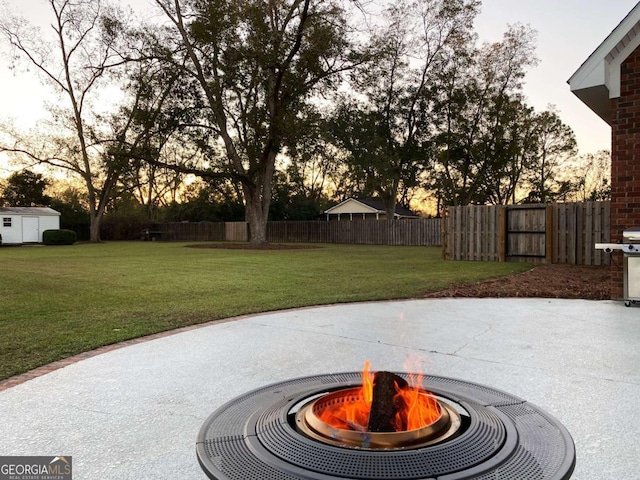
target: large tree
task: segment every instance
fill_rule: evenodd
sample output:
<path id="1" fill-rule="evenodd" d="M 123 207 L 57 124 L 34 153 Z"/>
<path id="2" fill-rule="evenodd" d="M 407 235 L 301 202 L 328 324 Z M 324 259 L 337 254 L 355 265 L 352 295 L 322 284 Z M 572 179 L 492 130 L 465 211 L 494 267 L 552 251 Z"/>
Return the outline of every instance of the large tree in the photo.
<path id="1" fill-rule="evenodd" d="M 286 160 L 280 165 L 286 176 L 286 180 L 290 185 L 291 194 L 300 198 L 306 198 L 311 203 L 318 205 L 326 203 L 328 194 L 335 186 L 341 173 L 339 168 L 343 165 L 339 158 L 339 153 L 331 141 L 329 122 L 318 110 L 309 109 L 304 116 L 298 116 L 299 120 L 296 139 L 291 137 L 286 145 Z"/>
<path id="2" fill-rule="evenodd" d="M 28 23 L 23 19 L 8 17 L 0 21 L 0 30 L 18 58 L 33 67 L 47 85 L 52 86 L 60 101 L 49 107 L 51 114 L 46 131 L 43 125 L 31 135 L 13 132 L 14 142 L 1 148 L 18 156 L 26 164 L 44 164 L 67 171 L 80 178 L 86 188 L 90 218 L 90 240 L 99 242 L 101 221 L 108 206 L 119 194 L 124 173 L 130 171 L 130 163 L 142 157 L 155 157 L 174 128 L 171 109 L 164 106 L 176 91 L 179 75 L 157 65 L 153 60 L 141 55 L 146 37 L 139 35 L 126 35 L 132 31 L 124 21 L 125 14 L 101 0 L 48 0 L 53 35 L 50 42 L 39 30 L 25 27 Z"/>
<path id="3" fill-rule="evenodd" d="M 206 157 L 209 168 L 202 168 L 202 172 L 211 177 L 212 172 L 231 179 L 241 186 L 251 233 L 250 243 L 266 243 L 266 226 L 272 194 L 272 185 L 276 161 L 284 146 L 297 136 L 296 125 L 298 117 L 306 108 L 311 96 L 339 81 L 337 74 L 351 67 L 354 60 L 344 7 L 336 0 L 276 0 L 265 2 L 254 0 L 155 0 L 164 12 L 180 43 L 172 47 L 175 54 L 188 56 L 187 65 L 173 59 L 172 68 L 179 68 L 198 85 L 201 111 L 198 125 L 212 144 L 222 145 L 225 154 Z"/>
<path id="4" fill-rule="evenodd" d="M 530 170 L 537 152 L 537 144 L 536 115 L 533 108 L 528 106 L 518 94 L 504 97 L 501 102 L 492 103 L 488 111 L 489 116 L 495 120 L 490 128 L 479 139 L 478 150 L 482 158 L 490 159 L 485 170 L 484 181 L 479 187 L 476 196 L 478 200 L 493 204 L 500 204 L 517 203 L 522 189 L 523 178 Z"/>
<path id="5" fill-rule="evenodd" d="M 418 184 L 420 175 L 428 161 L 432 127 L 430 107 L 433 92 L 429 88 L 435 70 L 441 68 L 447 59 L 456 55 L 459 49 L 472 41 L 472 25 L 480 3 L 475 0 L 429 0 L 418 2 L 399 0 L 384 11 L 385 25 L 374 35 L 378 51 L 375 61 L 355 70 L 351 80 L 356 93 L 339 107 L 335 120 L 335 136 L 338 144 L 348 152 L 347 160 L 350 176 L 363 186 L 365 195 L 373 193 L 383 201 L 388 218 L 392 218 L 399 195 Z"/>
<path id="6" fill-rule="evenodd" d="M 104 160 L 109 174 L 102 190 L 100 206 L 104 209 L 112 198 L 121 193 L 132 195 L 146 208 L 150 220 L 154 216 L 154 206 L 161 201 L 162 197 L 172 192 L 175 200 L 176 191 L 184 176 L 182 172 L 194 154 L 192 148 L 179 146 L 181 125 L 191 117 L 190 108 L 183 105 L 183 98 L 189 87 L 181 82 L 181 73 L 167 69 L 163 63 L 147 58 L 139 58 L 126 69 L 128 81 L 124 88 L 128 99 L 117 112 L 108 118 L 107 127 L 99 139 Z M 166 163 L 179 167 L 179 171 L 168 169 Z"/>
<path id="7" fill-rule="evenodd" d="M 536 154 L 533 159 L 528 174 L 528 179 L 531 185 L 530 200 L 545 203 L 549 201 L 558 200 L 560 196 L 569 193 L 566 189 L 571 189 L 572 179 L 562 179 L 561 171 L 568 160 L 576 154 L 577 146 L 573 130 L 562 121 L 557 111 L 552 107 L 540 113 L 535 117 L 536 141 L 535 147 Z"/>
<path id="8" fill-rule="evenodd" d="M 502 41 L 473 48 L 457 56 L 441 69 L 432 89 L 436 92 L 434 106 L 435 126 L 434 159 L 431 174 L 431 185 L 442 205 L 462 205 L 473 203 L 502 202 L 513 195 L 514 183 L 522 173 L 522 162 L 531 146 L 529 119 L 531 112 L 519 96 L 526 69 L 535 63 L 534 47 L 535 33 L 527 27 L 513 26 L 505 34 Z M 512 178 L 505 182 L 505 175 Z"/>
<path id="9" fill-rule="evenodd" d="M 568 172 L 574 180 L 577 201 L 596 201 L 609 200 L 611 196 L 611 152 L 602 150 L 592 154 L 581 155 L 575 159 Z"/>
<path id="10" fill-rule="evenodd" d="M 41 174 L 26 170 L 13 173 L 6 181 L 0 197 L 0 205 L 20 207 L 49 206 L 51 199 L 45 192 L 50 182 Z"/>
<path id="11" fill-rule="evenodd" d="M 79 0 L 73 3 L 66 0 L 47 0 L 51 22 L 52 37 L 32 27 L 25 19 L 5 15 L 0 22 L 0 32 L 13 50 L 15 57 L 33 67 L 47 85 L 51 86 L 60 97 L 60 102 L 51 107 L 51 134 L 47 136 L 40 131 L 35 140 L 23 134 L 14 135 L 14 144 L 4 146 L 3 150 L 18 154 L 25 163 L 44 163 L 71 171 L 82 179 L 87 189 L 91 222 L 91 240 L 99 241 L 99 216 L 98 199 L 105 171 L 90 137 L 94 119 L 91 102 L 97 100 L 97 95 L 108 68 L 116 56 L 112 48 L 117 31 L 112 24 L 104 22 L 105 3 L 99 0 Z"/>

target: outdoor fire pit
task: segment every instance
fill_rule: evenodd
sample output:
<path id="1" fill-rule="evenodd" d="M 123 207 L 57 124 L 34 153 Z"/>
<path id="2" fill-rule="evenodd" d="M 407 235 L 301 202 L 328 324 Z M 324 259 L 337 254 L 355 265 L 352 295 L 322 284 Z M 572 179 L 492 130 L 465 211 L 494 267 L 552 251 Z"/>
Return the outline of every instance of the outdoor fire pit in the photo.
<path id="1" fill-rule="evenodd" d="M 465 479 L 558 480 L 571 478 L 575 463 L 575 448 L 569 433 L 557 420 L 524 400 L 489 387 L 450 378 L 403 373 L 371 372 L 364 371 L 299 378 L 267 386 L 245 394 L 222 406 L 207 419 L 199 434 L 196 448 L 199 462 L 208 477 L 216 480 L 370 479 L 430 479 L 444 480 Z"/>

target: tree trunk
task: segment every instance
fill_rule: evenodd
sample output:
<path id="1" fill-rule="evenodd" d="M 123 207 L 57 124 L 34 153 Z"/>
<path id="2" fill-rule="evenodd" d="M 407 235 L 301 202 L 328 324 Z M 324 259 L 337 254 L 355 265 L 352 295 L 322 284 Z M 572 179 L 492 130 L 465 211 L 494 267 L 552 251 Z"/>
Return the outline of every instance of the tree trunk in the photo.
<path id="1" fill-rule="evenodd" d="M 90 241 L 96 243 L 101 242 L 100 233 L 100 229 L 102 216 L 97 214 L 95 212 L 91 212 L 90 217 Z"/>
<path id="2" fill-rule="evenodd" d="M 270 149 L 266 151 L 263 159 L 257 163 L 261 168 L 253 176 L 251 182 L 243 181 L 242 186 L 245 199 L 245 217 L 250 226 L 249 243 L 256 245 L 267 244 L 266 232 L 272 192 L 272 182 L 275 169 L 275 158 L 279 148 L 276 142 L 270 145 Z"/>
<path id="3" fill-rule="evenodd" d="M 255 187 L 243 185 L 245 197 L 245 214 L 246 220 L 249 224 L 250 231 L 249 244 L 260 245 L 268 243 L 266 236 L 266 231 L 268 216 L 269 205 L 266 206 L 266 213 L 264 203 L 271 199 L 265 199 L 257 192 Z"/>
<path id="4" fill-rule="evenodd" d="M 389 220 L 394 220 L 395 218 L 395 203 L 392 205 L 386 205 L 385 208 L 386 219 Z"/>
<path id="5" fill-rule="evenodd" d="M 382 202 L 385 208 L 386 220 L 390 221 L 395 219 L 395 212 L 397 201 L 396 199 L 397 195 L 397 188 L 393 188 L 391 192 L 387 191 L 383 191 L 381 195 Z"/>

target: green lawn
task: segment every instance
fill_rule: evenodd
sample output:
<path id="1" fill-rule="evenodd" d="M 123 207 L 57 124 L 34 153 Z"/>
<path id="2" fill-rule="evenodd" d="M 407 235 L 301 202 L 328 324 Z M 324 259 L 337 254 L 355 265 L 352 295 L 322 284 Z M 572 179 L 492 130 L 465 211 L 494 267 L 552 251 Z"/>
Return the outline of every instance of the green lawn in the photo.
<path id="1" fill-rule="evenodd" d="M 100 346 L 179 327 L 242 314 L 320 304 L 417 297 L 427 292 L 444 288 L 452 283 L 469 282 L 516 273 L 530 267 L 524 264 L 480 262 L 444 262 L 439 248 L 335 245 L 321 245 L 311 249 L 265 251 L 185 248 L 186 243 L 131 242 L 49 247 L 1 247 L 0 253 L 0 379 Z"/>

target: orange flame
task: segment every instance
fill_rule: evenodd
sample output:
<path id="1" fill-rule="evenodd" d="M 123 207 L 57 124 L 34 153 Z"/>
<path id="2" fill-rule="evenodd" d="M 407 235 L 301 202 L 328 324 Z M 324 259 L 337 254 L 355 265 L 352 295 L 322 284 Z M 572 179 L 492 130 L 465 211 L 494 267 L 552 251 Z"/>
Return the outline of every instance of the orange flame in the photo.
<path id="1" fill-rule="evenodd" d="M 420 388 L 422 384 L 423 375 L 419 374 L 409 375 L 408 387 L 401 388 L 396 384 L 396 394 L 393 399 L 398 410 L 396 414 L 394 425 L 396 431 L 405 431 L 423 428 L 438 420 L 441 414 L 440 407 L 436 399 Z M 319 414 L 319 418 L 324 422 L 336 428 L 350 430 L 367 431 L 373 396 L 373 387 L 374 375 L 370 370 L 370 362 L 366 360 L 362 376 L 362 385 L 357 394 L 341 403 L 326 407 Z"/>
<path id="2" fill-rule="evenodd" d="M 426 393 L 417 387 L 422 384 L 423 374 L 409 375 L 409 388 L 400 389 L 396 388 L 397 393 L 394 401 L 400 402 L 403 407 L 397 412 L 395 420 L 396 431 L 412 430 L 422 428 L 435 422 L 441 415 L 440 407 L 437 401 L 433 396 L 423 394 Z"/>
<path id="3" fill-rule="evenodd" d="M 366 361 L 364 369 L 362 373 L 362 385 L 357 395 L 346 399 L 343 403 L 329 406 L 322 410 L 319 417 L 322 421 L 339 429 L 366 431 L 373 397 L 373 384 L 374 374 L 369 371 L 370 366 L 370 362 Z"/>
<path id="4" fill-rule="evenodd" d="M 365 360 L 365 365 L 362 374 L 362 394 L 365 404 L 370 406 L 372 402 L 373 398 L 373 386 L 374 374 L 370 372 L 370 362 Z"/>

